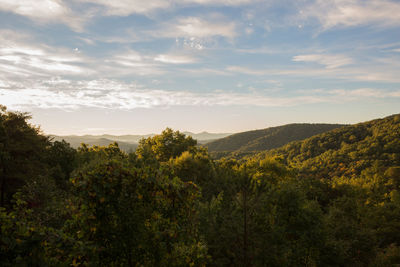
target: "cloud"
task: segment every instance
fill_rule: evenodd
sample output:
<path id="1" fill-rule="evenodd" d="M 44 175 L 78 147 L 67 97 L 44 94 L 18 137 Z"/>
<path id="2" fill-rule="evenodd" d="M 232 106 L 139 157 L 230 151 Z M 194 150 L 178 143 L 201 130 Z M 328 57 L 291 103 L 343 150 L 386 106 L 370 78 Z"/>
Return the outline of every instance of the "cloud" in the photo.
<path id="1" fill-rule="evenodd" d="M 84 30 L 84 24 L 94 17 L 105 16 L 127 16 L 133 14 L 147 14 L 156 10 L 164 10 L 177 7 L 184 7 L 189 4 L 237 6 L 249 2 L 248 0 L 224 0 L 214 1 L 194 0 L 178 1 L 152 0 L 148 1 L 136 0 L 75 0 L 70 2 L 59 0 L 37 0 L 33 1 L 27 0 L 4 0 L 0 2 L 0 11 L 11 12 L 28 18 L 38 23 L 60 23 L 65 24 L 74 30 L 80 32 Z M 99 38 L 109 42 L 129 42 L 141 40 L 144 37 L 165 37 L 169 38 L 184 37 L 204 38 L 214 36 L 222 36 L 228 38 L 234 38 L 236 35 L 234 23 L 214 18 L 212 14 L 206 18 L 190 17 L 172 20 L 168 23 L 157 23 L 165 26 L 150 32 L 130 33 L 128 37 L 122 36 Z M 91 42 L 91 40 L 83 38 L 82 40 L 86 42 Z"/>
<path id="2" fill-rule="evenodd" d="M 156 61 L 158 61 L 163 63 L 178 64 L 186 64 L 195 63 L 196 61 L 197 60 L 193 57 L 185 55 L 164 54 L 163 54 L 160 54 L 153 59 Z"/>
<path id="3" fill-rule="evenodd" d="M 341 72 L 337 69 L 315 68 L 304 68 L 298 69 L 294 68 L 280 69 L 268 69 L 262 68 L 258 69 L 240 66 L 228 66 L 225 70 L 231 73 L 237 73 L 246 75 L 259 76 L 263 76 L 267 77 L 272 76 L 282 76 L 305 77 L 317 77 L 321 78 L 332 77 L 344 79 L 349 77 L 347 76 L 343 76 Z"/>
<path id="4" fill-rule="evenodd" d="M 23 109 L 35 107 L 44 109 L 48 108 L 75 109 L 82 107 L 88 107 L 129 110 L 137 108 L 148 108 L 178 106 L 284 106 L 308 103 L 322 102 L 318 97 L 297 97 L 287 98 L 265 97 L 258 95 L 250 95 L 235 93 L 222 93 L 204 94 L 193 93 L 186 91 L 173 91 L 132 89 L 129 85 L 122 91 L 114 90 L 105 92 L 100 89 L 91 89 L 68 91 L 64 90 L 56 91 L 52 91 L 40 88 L 36 89 L 21 89 L 17 90 L 7 89 L 0 89 L 0 95 L 3 104 L 16 109 Z"/>
<path id="5" fill-rule="evenodd" d="M 161 64 L 154 63 L 153 56 L 143 55 L 136 51 L 132 50 L 124 50 L 126 51 L 121 51 L 103 60 L 103 64 L 98 64 L 97 71 L 103 75 L 103 77 L 116 77 L 137 75 L 141 76 L 154 75 L 160 75 L 165 73 L 165 70 L 163 70 Z"/>
<path id="6" fill-rule="evenodd" d="M 83 31 L 84 26 L 92 17 L 109 16 L 128 16 L 134 14 L 138 14 L 153 17 L 153 13 L 169 10 L 174 11 L 195 6 L 207 6 L 211 7 L 230 6 L 235 7 L 245 5 L 251 5 L 253 9 L 259 7 L 256 3 L 262 1 L 248 0 L 151 0 L 147 1 L 139 0 L 74 0 L 70 1 L 60 0 L 37 0 L 33 1 L 29 0 L 2 0 L 0 4 L 0 10 L 26 17 L 38 23 L 62 23 L 67 25 L 76 31 Z M 303 7 L 298 16 L 299 20 L 317 19 L 324 29 L 328 29 L 339 26 L 345 26 L 374 25 L 388 27 L 396 26 L 400 25 L 398 18 L 400 11 L 400 3 L 395 1 L 385 0 L 316 0 L 309 4 Z M 180 29 L 183 31 L 189 31 L 199 35 L 203 34 L 195 24 L 198 22 L 190 22 L 196 29 L 190 29 L 190 26 Z M 264 1 L 262 4 L 269 7 L 272 5 L 280 5 L 270 1 Z M 227 36 L 223 34 L 216 35 Z"/>
<path id="7" fill-rule="evenodd" d="M 207 5 L 220 6 L 220 5 L 225 6 L 238 6 L 246 4 L 254 3 L 256 1 L 254 0 L 184 0 L 184 2 L 189 3 L 194 3 L 203 5 Z"/>
<path id="8" fill-rule="evenodd" d="M 207 68 L 201 67 L 199 68 L 188 68 L 180 69 L 181 72 L 187 73 L 193 76 L 201 76 L 201 77 L 213 75 L 220 76 L 230 76 L 233 74 L 226 71 L 217 69 Z"/>
<path id="9" fill-rule="evenodd" d="M 253 3 L 255 0 L 151 0 L 147 1 L 139 0 L 115 0 L 111 1 L 107 0 L 75 0 L 75 2 L 85 3 L 89 3 L 94 4 L 103 8 L 103 14 L 110 16 L 127 16 L 133 14 L 148 14 L 155 11 L 176 8 L 181 8 L 195 4 L 195 5 L 214 6 L 238 6 Z"/>
<path id="10" fill-rule="evenodd" d="M 40 108 L 78 109 L 82 107 L 129 110 L 139 108 L 147 108 L 181 106 L 248 106 L 271 107 L 291 106 L 307 104 L 350 101 L 357 101 L 361 98 L 375 98 L 400 97 L 400 90 L 394 91 L 388 91 L 376 89 L 364 88 L 353 90 L 346 90 L 340 89 L 327 91 L 304 91 L 302 95 L 286 96 L 273 96 L 260 94 L 255 92 L 237 93 L 218 91 L 211 93 L 198 93 L 186 91 L 174 91 L 154 89 L 148 89 L 134 82 L 130 83 L 106 79 L 82 81 L 73 81 L 58 78 L 30 83 L 24 82 L 15 82 L 9 83 L 0 81 L 0 98 L 3 104 L 11 108 L 25 110 L 31 108 Z"/>
<path id="11" fill-rule="evenodd" d="M 75 31 L 82 32 L 86 23 L 94 17 L 107 16 L 128 16 L 133 14 L 137 14 L 149 16 L 154 12 L 161 11 L 185 8 L 195 5 L 210 6 L 238 6 L 255 2 L 248 0 L 151 0 L 147 1 L 139 0 L 74 0 L 70 1 L 62 0 L 2 0 L 0 3 L 0 11 L 9 12 L 26 17 L 37 23 L 61 23 L 68 26 Z M 190 32 L 199 35 L 204 35 L 197 26 L 205 25 L 192 20 L 191 24 L 195 23 L 194 29 L 189 29 L 190 25 L 186 25 L 181 30 Z M 223 27 L 219 27 L 216 31 L 225 31 Z M 225 35 L 220 32 L 215 35 Z"/>
<path id="12" fill-rule="evenodd" d="M 168 8 L 172 5 L 170 1 L 160 0 L 152 0 L 148 1 L 138 0 L 111 0 L 113 1 L 105 0 L 74 0 L 77 2 L 86 3 L 90 3 L 104 7 L 104 14 L 111 16 L 113 15 L 118 16 L 127 16 L 133 14 L 145 14 L 150 12 L 154 10 Z"/>
<path id="13" fill-rule="evenodd" d="M 215 44 L 216 37 L 222 37 L 230 40 L 236 37 L 237 35 L 235 22 L 230 21 L 221 15 L 214 14 L 204 17 L 182 17 L 161 22 L 144 29 L 136 28 L 133 31 L 131 28 L 125 29 L 117 35 L 99 36 L 92 36 L 90 40 L 86 38 L 83 42 L 89 42 L 92 44 L 96 41 L 108 43 L 117 43 L 124 44 L 140 42 L 148 42 L 160 39 L 175 39 L 176 45 L 185 48 L 200 50 L 203 50 L 206 46 Z"/>
<path id="14" fill-rule="evenodd" d="M 353 81 L 375 82 L 398 83 L 400 82 L 400 77 L 398 74 L 399 65 L 398 61 L 393 61 L 395 62 L 380 59 L 376 59 L 366 64 L 359 66 L 355 65 L 344 68 L 330 66 L 325 68 L 309 67 L 308 68 L 302 67 L 301 68 L 294 66 L 283 69 L 281 68 L 251 68 L 243 66 L 229 66 L 225 69 L 227 73 L 235 74 L 236 73 L 247 75 L 268 77 L 277 76 L 297 77 L 304 78 L 311 77 L 321 79 L 339 79 Z"/>
<path id="15" fill-rule="evenodd" d="M 12 79 L 20 79 L 21 77 L 30 77 L 62 75 L 72 75 L 85 76 L 92 73 L 92 71 L 81 65 L 88 60 L 75 51 L 63 48 L 56 48 L 41 44 L 35 44 L 35 42 L 27 36 L 22 34 L 16 34 L 6 30 L 2 30 L 0 34 L 0 77 Z"/>
<path id="16" fill-rule="evenodd" d="M 304 18 L 316 18 L 321 24 L 324 30 L 340 26 L 347 27 L 366 25 L 374 25 L 384 27 L 400 26 L 399 13 L 400 15 L 400 2 L 396 1 L 382 0 L 317 0 L 301 11 L 300 16 Z"/>
<path id="17" fill-rule="evenodd" d="M 353 63 L 352 59 L 346 56 L 342 55 L 338 55 L 316 54 L 308 54 L 306 55 L 300 55 L 293 57 L 293 61 L 302 62 L 314 62 L 322 65 L 326 65 L 324 66 L 329 69 L 337 68 L 342 66 L 351 64 Z"/>
<path id="18" fill-rule="evenodd" d="M 217 23 L 208 21 L 207 20 L 195 17 L 190 17 L 188 18 L 180 19 L 175 29 L 177 34 L 183 36 L 188 36 L 202 38 L 210 36 L 221 36 L 229 38 L 234 38 L 236 34 L 235 31 L 235 24 L 232 22 Z"/>
<path id="19" fill-rule="evenodd" d="M 30 79 L 45 79 L 49 77 L 61 76 L 86 77 L 93 77 L 116 78 L 138 76 L 155 76 L 164 74 L 172 69 L 165 64 L 186 64 L 198 62 L 196 57 L 186 53 L 177 53 L 155 54 L 151 53 L 145 54 L 129 49 L 118 51 L 113 54 L 95 58 L 86 56 L 83 50 L 50 46 L 39 43 L 31 36 L 6 30 L 0 30 L 0 79 L 7 80 Z"/>
<path id="20" fill-rule="evenodd" d="M 87 59 L 75 51 L 63 48 L 55 48 L 40 44 L 35 44 L 35 42 L 27 36 L 22 34 L 15 34 L 4 29 L 0 34 L 0 77 L 15 77 L 24 76 L 22 77 L 65 75 L 87 75 L 93 72 L 82 65 Z"/>
<path id="21" fill-rule="evenodd" d="M 77 31 L 81 31 L 83 26 L 84 19 L 82 15 L 78 16 L 74 15 L 72 11 L 63 1 L 59 0 L 37 0 L 33 1 L 29 0 L 2 0 L 0 3 L 0 10 L 2 11 L 11 12 L 15 14 L 27 17 L 32 20 L 39 23 L 47 23 L 51 22 L 62 23 L 67 25 L 73 29 Z"/>
<path id="22" fill-rule="evenodd" d="M 400 97 L 400 90 L 392 91 L 387 91 L 370 88 L 359 88 L 361 89 L 350 90 L 338 89 L 330 91 L 329 94 L 334 95 L 348 101 L 351 100 L 356 100 L 363 97 L 372 98 L 387 98 Z"/>
<path id="23" fill-rule="evenodd" d="M 61 1 L 55 0 L 35 0 L 37 1 L 23 0 L 16 1 L 10 0 L 2 0 L 0 4 L 0 9 L 6 11 L 12 12 L 20 15 L 30 17 L 36 19 L 44 19 L 44 20 L 57 18 L 58 16 L 62 16 L 68 12 L 67 8 L 63 5 Z"/>
<path id="24" fill-rule="evenodd" d="M 236 26 L 234 22 L 227 21 L 227 20 L 219 16 L 204 18 L 200 17 L 191 17 L 179 18 L 179 19 L 164 23 L 164 25 L 158 29 L 151 31 L 147 32 L 147 35 L 157 38 L 163 37 L 164 38 L 189 38 L 186 42 L 198 43 L 201 44 L 198 39 L 205 39 L 213 37 L 218 36 L 224 37 L 230 39 L 234 38 L 236 35 Z"/>
<path id="25" fill-rule="evenodd" d="M 103 57 L 92 58 L 87 56 L 78 49 L 49 46 L 39 43 L 34 39 L 28 35 L 12 33 L 14 32 L 0 29 L 0 79 L 8 80 L 29 79 L 45 79 L 49 77 L 60 76 L 88 77 L 96 75 L 111 78 L 129 76 L 159 75 L 165 73 L 161 64 L 154 61 L 154 55 L 144 55 L 132 50 L 127 50 L 119 51 L 112 55 L 106 55 Z"/>

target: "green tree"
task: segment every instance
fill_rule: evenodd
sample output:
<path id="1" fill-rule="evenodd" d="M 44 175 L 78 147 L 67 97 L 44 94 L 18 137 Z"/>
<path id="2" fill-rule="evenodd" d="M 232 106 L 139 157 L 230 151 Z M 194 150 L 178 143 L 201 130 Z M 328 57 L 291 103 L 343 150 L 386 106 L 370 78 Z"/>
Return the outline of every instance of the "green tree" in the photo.
<path id="1" fill-rule="evenodd" d="M 141 158 L 145 159 L 149 157 L 154 156 L 157 160 L 161 162 L 167 162 L 170 158 L 174 158 L 181 155 L 184 151 L 188 151 L 194 149 L 197 143 L 191 136 L 186 136 L 178 131 L 174 131 L 170 128 L 166 128 L 161 134 L 146 139 L 142 139 L 139 141 L 139 145 L 136 151 L 137 155 Z"/>
<path id="2" fill-rule="evenodd" d="M 46 154 L 47 161 L 50 167 L 51 171 L 50 176 L 55 180 L 57 184 L 61 185 L 65 185 L 69 181 L 71 173 L 77 166 L 77 151 L 73 148 L 64 140 L 60 141 L 56 141 L 51 143 Z"/>
<path id="3" fill-rule="evenodd" d="M 4 106 L 0 106 L 0 193 L 0 206 L 10 206 L 10 201 L 13 195 L 25 182 L 38 176 L 46 174 L 48 167 L 45 161 L 46 150 L 50 143 L 49 139 L 45 136 L 41 134 L 40 129 L 29 124 L 27 120 L 31 118 L 27 113 L 13 112 L 8 111 Z"/>
<path id="4" fill-rule="evenodd" d="M 197 208 L 199 196 L 196 186 L 192 183 L 184 183 L 178 178 L 170 177 L 161 170 L 146 168 L 139 169 L 126 167 L 122 162 L 112 160 L 98 165 L 90 170 L 79 174 L 71 181 L 74 185 L 78 199 L 76 214 L 71 222 L 71 231 L 76 231 L 76 235 L 82 246 L 83 253 L 75 257 L 76 262 L 105 266 L 133 266 L 137 265 L 152 266 L 180 266 L 193 264 L 200 266 L 204 264 L 206 259 L 206 251 L 205 246 L 200 240 L 197 233 Z"/>

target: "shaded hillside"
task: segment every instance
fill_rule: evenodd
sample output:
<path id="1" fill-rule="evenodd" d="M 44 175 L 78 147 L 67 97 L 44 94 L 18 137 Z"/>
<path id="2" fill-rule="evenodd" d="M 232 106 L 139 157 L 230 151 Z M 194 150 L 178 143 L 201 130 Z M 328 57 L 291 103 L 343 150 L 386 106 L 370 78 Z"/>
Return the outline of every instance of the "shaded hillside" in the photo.
<path id="1" fill-rule="evenodd" d="M 208 143 L 206 146 L 210 152 L 241 152 L 239 153 L 258 151 L 268 150 L 282 146 L 292 141 L 301 140 L 337 128 L 341 127 L 344 125 L 336 124 L 289 124 L 286 125 L 258 130 L 250 131 L 234 134 L 218 140 Z"/>
<path id="2" fill-rule="evenodd" d="M 293 142 L 283 147 L 259 154 L 257 157 L 263 158 L 266 154 L 270 156 L 279 156 L 289 165 L 297 168 L 305 175 L 311 175 L 318 178 L 347 177 L 356 177 L 360 175 L 368 175 L 369 172 L 376 174 L 383 174 L 387 171 L 389 167 L 394 168 L 400 165 L 400 114 L 340 128 L 309 138 L 303 141 Z"/>

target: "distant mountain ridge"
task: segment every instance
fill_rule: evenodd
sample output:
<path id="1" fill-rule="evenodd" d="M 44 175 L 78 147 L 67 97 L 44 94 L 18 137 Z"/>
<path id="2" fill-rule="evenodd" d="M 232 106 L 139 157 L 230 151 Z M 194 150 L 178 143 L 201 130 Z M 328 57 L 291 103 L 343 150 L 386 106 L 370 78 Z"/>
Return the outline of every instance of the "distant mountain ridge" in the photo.
<path id="1" fill-rule="evenodd" d="M 241 153 L 263 151 L 281 147 L 293 141 L 303 140 L 312 136 L 345 126 L 342 124 L 319 124 L 297 123 L 257 130 L 243 132 L 234 134 L 206 144 L 206 146 L 210 152 L 237 152 Z"/>
<path id="2" fill-rule="evenodd" d="M 75 135 L 60 136 L 54 135 L 50 135 L 54 141 L 59 141 L 64 140 L 69 143 L 72 147 L 77 148 L 83 143 L 87 144 L 91 146 L 95 145 L 100 146 L 106 146 L 113 142 L 117 142 L 120 148 L 126 151 L 134 151 L 137 147 L 140 139 L 154 136 L 156 134 L 134 135 L 116 135 L 105 134 L 101 135 L 81 135 L 83 136 Z M 192 137 L 197 140 L 199 144 L 204 144 L 211 141 L 231 135 L 231 133 L 211 133 L 207 132 L 195 133 L 185 131 L 184 134 Z"/>
<path id="3" fill-rule="evenodd" d="M 107 146 L 112 143 L 117 142 L 120 148 L 123 150 L 128 152 L 136 150 L 138 144 L 134 142 L 127 142 L 120 140 L 105 138 L 104 139 L 103 135 L 95 136 L 88 135 L 82 136 L 57 136 L 51 135 L 51 137 L 55 141 L 60 141 L 64 140 L 69 143 L 72 147 L 77 148 L 83 143 L 84 143 L 90 146 Z"/>
<path id="4" fill-rule="evenodd" d="M 203 143 L 214 140 L 226 137 L 230 135 L 232 135 L 232 133 L 211 133 L 204 131 L 199 133 L 195 133 L 186 131 L 182 133 L 186 134 L 184 135 L 190 136 L 197 140 L 198 140 L 199 143 Z"/>

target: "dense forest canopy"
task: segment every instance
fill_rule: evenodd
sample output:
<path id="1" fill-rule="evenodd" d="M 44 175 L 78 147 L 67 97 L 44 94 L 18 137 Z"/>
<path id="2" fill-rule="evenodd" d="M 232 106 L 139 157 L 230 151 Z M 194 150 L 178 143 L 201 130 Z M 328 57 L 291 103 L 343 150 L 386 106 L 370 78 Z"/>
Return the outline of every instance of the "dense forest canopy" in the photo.
<path id="1" fill-rule="evenodd" d="M 394 266 L 400 263 L 400 114 L 382 119 L 335 129 L 304 140 L 293 142 L 283 147 L 238 159 L 212 159 L 206 148 L 197 146 L 197 141 L 180 132 L 168 128 L 160 134 L 140 140 L 137 151 L 128 153 L 121 150 L 117 142 L 106 146 L 90 146 L 83 144 L 76 150 L 64 141 L 54 141 L 47 137 L 36 127 L 28 123 L 29 114 L 9 111 L 1 106 L 0 117 L 0 173 L 1 177 L 0 238 L 0 266 L 333 266 Z"/>

